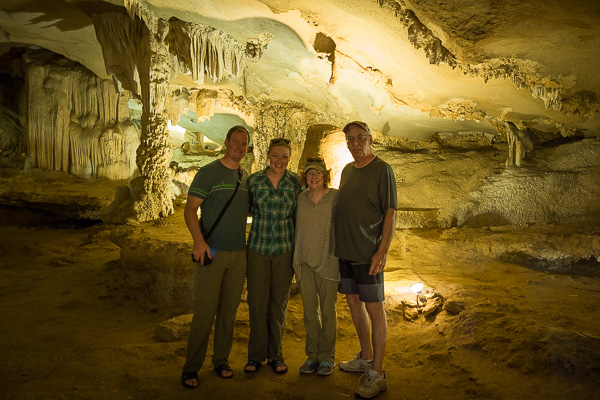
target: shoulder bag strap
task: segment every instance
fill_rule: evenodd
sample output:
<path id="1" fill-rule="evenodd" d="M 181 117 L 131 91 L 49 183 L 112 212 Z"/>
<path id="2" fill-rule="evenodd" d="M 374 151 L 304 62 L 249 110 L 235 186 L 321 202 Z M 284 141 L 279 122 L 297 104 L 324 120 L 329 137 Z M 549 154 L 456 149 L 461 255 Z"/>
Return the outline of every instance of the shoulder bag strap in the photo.
<path id="1" fill-rule="evenodd" d="M 238 180 L 237 178 L 236 186 L 234 192 L 228 201 L 215 221 L 207 232 L 204 236 L 205 241 L 208 240 L 208 239 L 220 221 L 225 212 L 231 203 L 237 192 L 241 183 L 242 176 L 242 172 L 240 167 L 238 167 Z"/>

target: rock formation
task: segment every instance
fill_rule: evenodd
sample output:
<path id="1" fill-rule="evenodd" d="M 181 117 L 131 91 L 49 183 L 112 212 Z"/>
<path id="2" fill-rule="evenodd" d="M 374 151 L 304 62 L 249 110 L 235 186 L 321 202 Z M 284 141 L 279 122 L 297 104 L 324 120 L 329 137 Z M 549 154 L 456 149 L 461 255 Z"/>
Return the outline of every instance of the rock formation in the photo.
<path id="1" fill-rule="evenodd" d="M 112 222 L 157 220 L 174 212 L 173 199 L 184 196 L 188 178 L 173 177 L 216 156 L 230 125 L 244 123 L 252 132 L 252 156 L 243 162 L 253 170 L 264 168 L 269 140 L 282 136 L 292 140 L 292 170 L 302 165 L 301 158 L 322 153 L 338 172 L 346 154 L 339 130 L 348 120 L 361 119 L 371 124 L 381 156 L 397 168 L 399 188 L 413 193 L 400 195 L 399 223 L 403 226 L 475 226 L 566 221 L 594 212 L 595 183 L 581 191 L 574 187 L 594 174 L 597 167 L 586 154 L 587 170 L 563 168 L 559 174 L 547 160 L 552 150 L 584 148 L 594 154 L 600 125 L 598 118 L 600 80 L 591 72 L 600 60 L 595 41 L 597 29 L 591 22 L 599 10 L 586 0 L 580 0 L 564 15 L 560 7 L 535 0 L 485 4 L 463 1 L 461 7 L 424 0 L 415 1 L 393 0 L 306 3 L 269 1 L 218 5 L 210 1 L 191 6 L 182 0 L 170 1 L 167 9 L 161 1 L 127 0 L 102 3 L 104 8 L 81 3 L 57 5 L 64 14 L 61 35 L 42 30 L 40 19 L 29 25 L 19 23 L 29 9 L 17 4 L 2 9 L 3 70 L 2 90 L 2 153 L 4 162 L 124 182 L 106 214 Z M 539 48 L 511 35 L 510 23 L 522 35 L 526 21 Z M 534 32 L 568 53 L 573 62 L 562 62 Z M 537 9 L 554 17 L 554 24 L 523 12 Z M 565 186 L 561 198 L 582 206 L 548 205 Z M 183 132 L 177 140 L 169 129 L 179 123 Z M 41 46 L 53 51 L 44 53 L 31 46 Z M 75 40 L 72 32 L 78 32 L 82 41 Z"/>

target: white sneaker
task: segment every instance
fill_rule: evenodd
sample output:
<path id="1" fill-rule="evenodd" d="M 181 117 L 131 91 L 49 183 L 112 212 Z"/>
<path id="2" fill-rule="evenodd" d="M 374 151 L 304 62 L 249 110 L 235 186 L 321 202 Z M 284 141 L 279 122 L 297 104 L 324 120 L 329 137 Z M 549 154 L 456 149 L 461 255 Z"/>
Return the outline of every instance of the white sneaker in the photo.
<path id="1" fill-rule="evenodd" d="M 375 397 L 381 392 L 386 390 L 387 388 L 386 380 L 385 375 L 385 371 L 382 376 L 376 370 L 370 369 L 359 378 L 359 384 L 358 391 L 355 393 L 360 397 L 366 399 L 370 399 Z"/>
<path id="2" fill-rule="evenodd" d="M 339 368 L 344 371 L 349 372 L 356 372 L 365 373 L 371 368 L 372 364 L 372 360 L 365 360 L 360 357 L 360 353 L 358 353 L 355 359 L 349 361 L 343 362 L 339 362 Z"/>

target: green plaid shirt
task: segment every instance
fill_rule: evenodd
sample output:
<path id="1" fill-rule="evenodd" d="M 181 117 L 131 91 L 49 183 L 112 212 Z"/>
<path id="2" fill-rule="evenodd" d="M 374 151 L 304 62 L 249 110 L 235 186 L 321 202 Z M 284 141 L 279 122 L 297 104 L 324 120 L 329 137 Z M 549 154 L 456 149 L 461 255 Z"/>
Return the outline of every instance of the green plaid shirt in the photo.
<path id="1" fill-rule="evenodd" d="M 264 255 L 279 255 L 293 250 L 295 221 L 296 198 L 301 189 L 300 183 L 296 175 L 286 170 L 285 174 L 278 183 L 277 189 L 274 188 L 265 170 L 250 175 L 247 182 L 251 206 L 252 222 L 247 245 L 253 250 Z"/>

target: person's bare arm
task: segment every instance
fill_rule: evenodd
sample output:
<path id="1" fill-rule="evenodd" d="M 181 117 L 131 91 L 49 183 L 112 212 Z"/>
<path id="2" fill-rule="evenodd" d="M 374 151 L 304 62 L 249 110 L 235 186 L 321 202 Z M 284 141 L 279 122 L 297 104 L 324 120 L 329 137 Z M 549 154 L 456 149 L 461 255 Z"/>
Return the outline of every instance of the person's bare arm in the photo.
<path id="1" fill-rule="evenodd" d="M 197 212 L 203 202 L 203 199 L 192 196 L 188 196 L 184 211 L 184 217 L 186 225 L 193 239 L 193 245 L 192 254 L 195 260 L 200 261 L 203 265 L 204 261 L 204 257 L 208 254 L 210 258 L 210 249 L 203 236 L 199 225 Z"/>
<path id="2" fill-rule="evenodd" d="M 387 254 L 392 241 L 395 230 L 396 220 L 396 210 L 390 208 L 386 213 L 384 219 L 382 237 L 378 250 L 372 258 L 369 273 L 371 275 L 375 275 L 384 270 L 387 258 Z"/>

